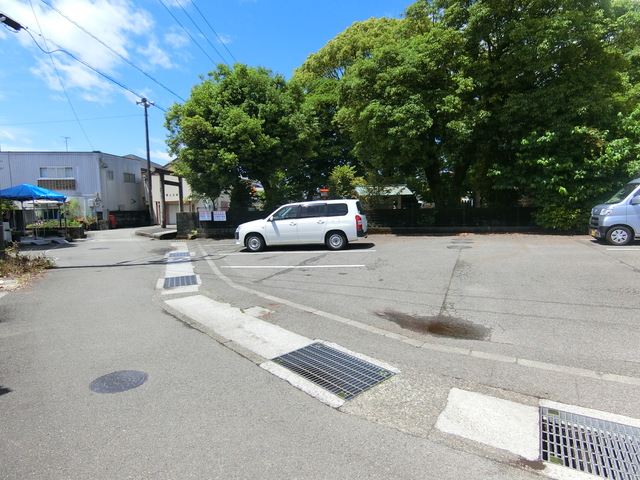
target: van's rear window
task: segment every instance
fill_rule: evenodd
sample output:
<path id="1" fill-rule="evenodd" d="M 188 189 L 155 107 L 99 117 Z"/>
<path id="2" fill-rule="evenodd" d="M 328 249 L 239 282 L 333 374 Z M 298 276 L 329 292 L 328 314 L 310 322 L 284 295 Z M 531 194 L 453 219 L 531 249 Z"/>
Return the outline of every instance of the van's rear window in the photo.
<path id="1" fill-rule="evenodd" d="M 327 205 L 328 209 L 327 215 L 330 216 L 342 216 L 347 215 L 348 211 L 348 207 L 347 204 L 329 204 Z"/>

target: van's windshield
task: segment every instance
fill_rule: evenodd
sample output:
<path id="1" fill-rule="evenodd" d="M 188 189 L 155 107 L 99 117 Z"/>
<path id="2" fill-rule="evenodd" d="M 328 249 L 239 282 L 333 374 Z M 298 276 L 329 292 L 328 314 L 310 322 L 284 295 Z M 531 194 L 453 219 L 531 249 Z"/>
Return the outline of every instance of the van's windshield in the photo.
<path id="1" fill-rule="evenodd" d="M 615 204 L 620 202 L 625 199 L 628 195 L 640 186 L 638 183 L 630 183 L 621 188 L 617 193 L 604 203 L 607 204 Z"/>

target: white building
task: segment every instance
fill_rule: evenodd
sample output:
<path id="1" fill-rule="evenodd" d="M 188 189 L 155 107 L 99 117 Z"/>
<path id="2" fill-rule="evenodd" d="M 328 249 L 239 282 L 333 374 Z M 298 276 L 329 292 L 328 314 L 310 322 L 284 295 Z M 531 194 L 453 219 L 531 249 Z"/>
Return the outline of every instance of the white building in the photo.
<path id="1" fill-rule="evenodd" d="M 0 190 L 26 183 L 49 189 L 67 196 L 68 201 L 77 200 L 86 216 L 107 220 L 112 211 L 126 212 L 148 211 L 145 194 L 142 172 L 146 167 L 146 161 L 133 155 L 123 157 L 95 151 L 97 152 L 0 152 Z"/>

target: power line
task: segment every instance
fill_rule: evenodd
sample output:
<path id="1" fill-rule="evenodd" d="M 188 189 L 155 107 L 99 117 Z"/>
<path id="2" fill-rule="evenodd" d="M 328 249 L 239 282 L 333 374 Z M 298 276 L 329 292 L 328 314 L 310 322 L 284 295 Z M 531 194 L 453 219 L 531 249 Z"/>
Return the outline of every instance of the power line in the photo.
<path id="1" fill-rule="evenodd" d="M 204 38 L 207 42 L 219 56 L 223 59 L 224 63 L 228 65 L 228 63 L 221 54 L 211 42 L 206 35 L 200 28 L 189 14 L 184 8 L 180 2 L 179 0 L 175 0 L 178 5 L 185 14 Z"/>
<path id="2" fill-rule="evenodd" d="M 221 39 L 208 21 L 195 3 L 195 0 L 191 0 L 191 2 L 202 18 L 209 27 L 219 41 L 227 51 L 236 64 L 238 62 L 237 60 L 226 45 L 226 43 Z"/>
<path id="3" fill-rule="evenodd" d="M 45 0 L 40 1 L 56 12 L 85 33 L 98 42 L 121 59 L 151 80 L 170 93 L 183 102 L 186 102 L 183 98 L 137 66 L 90 32 L 67 16 L 58 9 Z M 141 97 L 141 94 L 136 96 Z"/>
<path id="4" fill-rule="evenodd" d="M 23 126 L 44 124 L 67 123 L 77 121 L 73 119 L 67 120 L 56 120 L 46 121 L 30 122 L 26 122 L 7 124 L 0 124 L 0 127 L 17 126 Z M 113 116 L 103 117 L 85 118 L 80 120 L 85 122 L 89 121 L 106 120 L 134 117 L 140 117 L 136 114 L 134 115 L 127 115 Z"/>
<path id="5" fill-rule="evenodd" d="M 212 64 L 216 65 L 216 63 L 208 54 L 191 34 L 182 24 L 175 16 L 162 0 L 158 0 L 160 4 L 164 7 L 174 20 L 185 32 L 191 39 L 195 44 L 212 63 Z M 226 62 L 223 57 L 223 61 L 226 65 Z"/>
<path id="6" fill-rule="evenodd" d="M 25 27 L 25 31 L 31 36 L 38 48 L 46 54 L 51 55 L 57 52 L 61 52 L 66 54 L 83 65 L 124 89 L 131 93 L 137 97 L 143 97 L 143 95 L 139 94 L 107 74 L 92 66 L 72 53 L 68 51 L 53 41 L 48 38 L 48 42 L 56 46 L 57 50 L 50 51 L 43 49 L 38 43 L 31 33 L 29 29 Z M 165 112 L 167 111 L 163 108 L 154 104 L 155 107 Z M 46 45 L 47 39 L 39 33 Z"/>
<path id="7" fill-rule="evenodd" d="M 96 150 L 95 149 L 78 117 L 74 107 L 69 96 L 62 80 L 62 78 L 56 66 L 51 52 L 49 56 L 53 68 L 59 80 L 61 87 L 63 91 L 75 118 L 76 118 L 78 125 L 83 133 L 92 150 Z M 39 29 L 42 33 L 42 29 L 41 27 L 32 2 L 29 0 L 30 5 L 35 19 Z M 45 42 L 45 46 L 48 49 L 46 42 L 46 39 L 43 38 Z"/>

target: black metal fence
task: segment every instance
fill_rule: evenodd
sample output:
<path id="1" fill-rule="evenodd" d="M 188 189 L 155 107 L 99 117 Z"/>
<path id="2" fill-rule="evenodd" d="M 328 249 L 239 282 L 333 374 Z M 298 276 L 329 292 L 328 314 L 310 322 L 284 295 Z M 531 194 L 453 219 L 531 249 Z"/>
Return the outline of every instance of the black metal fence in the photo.
<path id="1" fill-rule="evenodd" d="M 447 232 L 456 233 L 465 232 L 518 231 L 529 230 L 533 231 L 538 229 L 533 222 L 533 209 L 524 207 L 502 208 L 479 208 L 462 206 L 464 207 L 430 209 L 420 208 L 394 209 L 375 209 L 366 211 L 370 232 L 415 233 L 438 233 Z M 177 236 L 186 237 L 195 233 L 204 237 L 231 237 L 239 224 L 266 217 L 270 212 L 256 211 L 229 210 L 224 221 L 200 221 L 197 213 L 185 212 L 177 214 Z"/>

